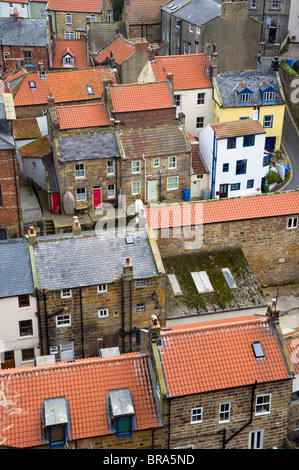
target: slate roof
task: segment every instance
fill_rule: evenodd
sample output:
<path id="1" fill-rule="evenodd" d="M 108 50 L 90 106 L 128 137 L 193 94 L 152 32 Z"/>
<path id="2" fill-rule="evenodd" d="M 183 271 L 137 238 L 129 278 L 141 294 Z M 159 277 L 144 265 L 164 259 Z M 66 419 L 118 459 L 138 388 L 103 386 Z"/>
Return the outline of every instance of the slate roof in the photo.
<path id="1" fill-rule="evenodd" d="M 210 63 L 210 59 L 206 58 L 204 54 L 186 54 L 188 55 L 168 56 L 156 56 L 154 61 L 151 62 L 152 69 L 155 75 L 156 81 L 161 81 L 166 80 L 167 73 L 173 73 L 173 91 L 182 90 L 187 90 L 203 88 L 211 88 L 212 85 L 209 73 Z"/>
<path id="2" fill-rule="evenodd" d="M 57 237 L 39 237 L 38 242 L 34 247 L 34 255 L 37 278 L 39 288 L 46 288 L 50 290 L 88 286 L 109 283 L 121 278 L 126 259 L 129 255 L 133 268 L 134 279 L 146 278 L 159 275 L 157 269 L 149 241 L 145 232 L 138 234 L 133 234 L 135 244 L 126 244 L 125 234 L 96 235 L 85 232 L 85 237 L 75 238 L 69 235 Z"/>
<path id="3" fill-rule="evenodd" d="M 103 80 L 105 76 L 115 83 L 115 75 L 106 67 L 90 68 L 85 69 L 46 71 L 46 78 L 39 78 L 38 73 L 27 73 L 18 88 L 14 94 L 14 104 L 16 107 L 21 106 L 47 104 L 47 98 L 51 92 L 56 103 L 63 103 L 79 101 L 100 100 L 103 90 Z M 35 82 L 36 88 L 31 89 L 29 85 L 30 80 Z M 87 86 L 92 86 L 93 94 L 89 95 L 87 91 Z"/>
<path id="4" fill-rule="evenodd" d="M 118 33 L 122 34 L 122 36 L 126 37 L 126 28 L 124 22 L 120 21 L 121 22 L 105 23 L 89 23 L 88 28 L 89 47 L 92 55 L 98 55 L 100 51 L 106 47 L 111 41 L 113 41 Z"/>
<path id="5" fill-rule="evenodd" d="M 19 18 L 19 22 L 15 22 L 12 17 L 9 18 L 0 18 L 0 26 L 2 45 L 19 46 L 30 46 L 47 47 L 47 23 L 46 19 L 34 18 Z"/>
<path id="6" fill-rule="evenodd" d="M 64 55 L 68 52 L 74 57 L 74 68 L 84 68 L 89 66 L 87 59 L 87 41 L 85 38 L 77 39 L 58 39 L 60 38 L 54 40 L 53 49 L 53 62 L 52 69 L 63 69 L 63 59 Z"/>
<path id="7" fill-rule="evenodd" d="M 102 0 L 88 0 L 88 2 L 83 2 L 80 0 L 48 0 L 48 6 L 52 11 L 69 12 L 95 13 L 99 13 L 101 9 L 102 5 Z"/>
<path id="8" fill-rule="evenodd" d="M 65 106 L 56 107 L 56 114 L 59 120 L 59 127 L 61 130 L 66 129 L 84 128 L 102 126 L 106 126 L 110 125 L 110 121 L 108 115 L 106 107 L 103 103 L 88 103 L 88 104 Z"/>
<path id="9" fill-rule="evenodd" d="M 27 242 L 24 240 L 4 240 L 0 242 L 0 298 L 16 296 L 26 294 L 34 293 L 34 287 L 30 262 L 28 246 Z"/>
<path id="10" fill-rule="evenodd" d="M 263 102 L 260 95 L 259 86 L 264 80 L 274 87 L 277 92 L 276 102 L 272 103 L 267 103 L 267 106 L 284 104 L 283 98 L 280 92 L 280 89 L 275 72 L 271 70 L 266 70 L 264 71 L 255 71 L 235 73 L 228 73 L 218 74 L 215 79 L 219 92 L 222 101 L 221 105 L 226 108 L 237 107 L 252 107 L 254 103 L 258 106 L 262 106 Z M 252 99 L 251 103 L 238 103 L 238 96 L 235 88 L 240 82 L 245 84 L 253 93 Z"/>
<path id="11" fill-rule="evenodd" d="M 245 317 L 208 322 L 203 322 L 195 324 L 175 327 L 171 327 L 171 331 L 161 331 L 162 345 L 159 349 L 164 374 L 168 389 L 167 396 L 173 397 L 252 385 L 256 382 L 263 383 L 289 379 L 291 376 L 284 359 L 275 329 L 266 318 L 247 316 Z M 260 342 L 265 355 L 265 359 L 256 360 L 252 346 L 253 342 Z"/>
<path id="12" fill-rule="evenodd" d="M 235 121 L 225 122 L 214 124 L 209 124 L 215 133 L 217 139 L 225 139 L 231 137 L 236 137 L 243 136 L 247 135 L 266 134 L 266 131 L 258 120 L 247 119 Z"/>
<path id="13" fill-rule="evenodd" d="M 171 108 L 175 108 L 169 86 L 167 82 L 156 82 L 154 83 L 142 83 L 126 85 L 112 85 L 109 89 L 112 105 L 112 110 L 115 112 L 123 112 L 138 111 Z"/>
<path id="14" fill-rule="evenodd" d="M 144 128 L 123 130 L 119 137 L 121 142 L 124 156 L 128 158 L 133 157 L 151 157 L 167 155 L 174 155 L 186 153 L 190 150 L 183 130 L 177 125 L 171 124 L 169 125 L 159 126 L 151 128 Z"/>
<path id="15" fill-rule="evenodd" d="M 5 429 L 1 430 L 2 445 L 7 447 L 28 448 L 43 445 L 43 440 L 41 406 L 46 398 L 65 397 L 69 405 L 69 416 L 72 440 L 96 437 L 110 434 L 106 402 L 107 391 L 127 388 L 131 391 L 137 428 L 136 432 L 161 427 L 161 419 L 156 407 L 148 354 L 128 353 L 116 357 L 80 359 L 70 363 L 62 362 L 50 365 L 0 370 L 0 381 L 7 400 L 8 412 L 6 416 Z M 116 436 L 111 436 L 113 441 Z"/>
<path id="16" fill-rule="evenodd" d="M 63 137 L 58 140 L 58 147 L 61 162 L 68 162 L 73 161 L 94 159 L 114 157 L 119 155 L 119 151 L 115 135 L 115 133 L 103 133 Z"/>
<path id="17" fill-rule="evenodd" d="M 162 6 L 160 10 L 164 11 L 189 23 L 199 26 L 208 22 L 221 15 L 221 5 L 214 0 L 189 0 L 186 5 L 186 1 L 182 0 L 173 0 L 175 1 L 170 1 Z M 171 9 L 170 5 L 177 5 L 178 9 L 175 10 Z"/>
<path id="18" fill-rule="evenodd" d="M 294 215 L 299 213 L 299 191 L 281 193 L 271 193 L 254 196 L 250 196 L 238 198 L 232 198 L 201 202 L 184 205 L 180 204 L 171 206 L 157 207 L 146 209 L 147 222 L 150 228 L 155 229 L 166 227 L 171 227 L 186 226 L 200 224 L 204 224 L 261 218 L 281 216 L 286 215 Z"/>
<path id="19" fill-rule="evenodd" d="M 0 150 L 10 150 L 15 148 L 15 145 L 14 140 L 12 136 L 0 131 Z"/>

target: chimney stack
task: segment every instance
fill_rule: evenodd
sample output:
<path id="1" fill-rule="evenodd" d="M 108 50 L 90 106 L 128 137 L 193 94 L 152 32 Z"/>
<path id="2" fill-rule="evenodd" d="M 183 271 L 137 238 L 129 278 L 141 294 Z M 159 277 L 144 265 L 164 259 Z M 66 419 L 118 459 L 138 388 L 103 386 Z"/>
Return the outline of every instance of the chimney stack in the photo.
<path id="1" fill-rule="evenodd" d="M 268 303 L 268 306 L 266 314 L 270 319 L 271 322 L 275 325 L 279 325 L 279 315 L 280 311 L 277 307 L 277 302 L 276 298 L 272 298 L 272 299 L 271 303 Z"/>
<path id="2" fill-rule="evenodd" d="M 151 318 L 149 326 L 150 338 L 152 343 L 160 343 L 161 339 L 161 328 L 160 324 L 156 315 L 152 315 Z"/>
<path id="3" fill-rule="evenodd" d="M 50 91 L 48 98 L 47 96 L 48 106 L 50 108 L 54 108 L 55 106 L 55 101 L 52 93 Z"/>
<path id="4" fill-rule="evenodd" d="M 107 93 L 107 87 L 109 86 L 109 82 L 106 75 L 105 76 L 102 83 L 103 83 L 103 101 L 106 106 L 108 104 Z"/>
<path id="5" fill-rule="evenodd" d="M 251 118 L 254 120 L 258 120 L 258 108 L 256 104 L 254 104 L 253 107 L 253 109 L 251 113 Z"/>
<path id="6" fill-rule="evenodd" d="M 181 125 L 185 125 L 185 114 L 182 112 L 181 111 L 178 115 L 178 119 Z"/>
<path id="7" fill-rule="evenodd" d="M 125 281 L 129 280 L 133 280 L 133 266 L 130 261 L 130 258 L 128 257 L 126 257 L 126 262 L 123 266 L 123 278 Z"/>
<path id="8" fill-rule="evenodd" d="M 17 8 L 15 6 L 14 10 L 13 15 L 12 14 L 14 22 L 17 22 L 18 24 L 19 20 L 19 13 Z"/>
<path id="9" fill-rule="evenodd" d="M 171 85 L 172 87 L 173 85 L 173 73 L 167 73 L 167 80 Z"/>
<path id="10" fill-rule="evenodd" d="M 80 224 L 77 216 L 74 216 L 73 219 L 72 230 L 73 236 L 80 236 L 81 234 L 81 226 Z"/>
<path id="11" fill-rule="evenodd" d="M 36 238 L 36 233 L 35 229 L 33 225 L 30 225 L 29 228 L 28 233 L 28 237 L 29 245 L 33 245 L 36 244 L 37 239 Z"/>
<path id="12" fill-rule="evenodd" d="M 150 47 L 147 50 L 148 61 L 154 61 L 155 59 L 155 52 L 154 48 Z"/>

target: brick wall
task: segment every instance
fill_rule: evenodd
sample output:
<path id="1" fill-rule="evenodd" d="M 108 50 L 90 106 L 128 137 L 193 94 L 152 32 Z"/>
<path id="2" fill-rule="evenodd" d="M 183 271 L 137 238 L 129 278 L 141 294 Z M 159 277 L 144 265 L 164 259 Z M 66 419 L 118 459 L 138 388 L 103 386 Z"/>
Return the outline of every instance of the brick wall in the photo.
<path id="1" fill-rule="evenodd" d="M 86 17 L 91 18 L 87 13 L 75 12 L 65 12 L 55 11 L 56 31 L 56 37 L 61 39 L 65 39 L 65 31 L 74 31 L 78 30 L 85 31 L 86 29 Z M 66 13 L 70 13 L 72 16 L 72 24 L 66 24 Z M 93 13 L 96 17 L 96 22 L 101 22 L 101 16 L 97 13 Z"/>
<path id="2" fill-rule="evenodd" d="M 172 124 L 176 117 L 176 108 L 162 109 L 153 110 L 145 111 L 123 112 L 122 113 L 114 112 L 113 111 L 112 116 L 116 121 L 121 121 L 123 127 L 128 128 L 132 128 L 151 127 L 168 124 Z"/>
<path id="3" fill-rule="evenodd" d="M 30 51 L 32 55 L 32 63 L 33 67 L 27 68 L 27 71 L 34 71 L 38 70 L 38 62 L 43 62 L 45 70 L 49 70 L 49 55 L 47 47 L 42 47 L 38 46 L 34 47 L 16 46 L 3 46 L 3 53 L 9 53 L 9 59 L 5 61 L 3 59 L 3 54 L 0 54 L 0 67 L 2 71 L 16 68 L 16 59 L 24 57 L 24 51 Z"/>
<path id="4" fill-rule="evenodd" d="M 208 224 L 204 225 L 202 231 L 202 243 L 199 248 L 196 244 L 194 249 L 201 250 L 225 249 L 227 247 L 237 247 L 241 248 L 251 268 L 259 283 L 264 284 L 276 284 L 299 279 L 299 267 L 297 262 L 299 254 L 299 228 L 295 229 L 287 229 L 287 221 L 289 216 L 267 218 L 237 221 Z M 169 232 L 169 237 L 163 238 L 163 234 L 160 230 L 157 234 L 158 238 L 157 241 L 162 257 L 176 253 L 191 251 L 184 246 L 186 242 L 193 241 L 187 227 L 181 232 L 181 238 L 173 238 L 173 233 L 172 228 Z M 192 230 L 194 235 L 194 226 Z M 201 235 L 199 239 L 201 242 Z"/>
<path id="5" fill-rule="evenodd" d="M 18 118 L 31 118 L 36 117 L 43 116 L 43 112 L 48 110 L 48 103 L 40 103 L 42 104 L 34 105 L 15 106 L 16 116 Z M 73 105 L 77 105 L 89 103 L 95 103 L 100 102 L 100 99 L 95 99 L 93 100 L 86 100 L 70 102 L 70 101 L 66 102 L 62 102 L 56 103 L 60 105 L 64 104 L 69 106 Z"/>
<path id="6" fill-rule="evenodd" d="M 19 188 L 18 173 L 16 159 L 15 150 L 0 150 L 0 183 L 2 198 L 2 206 L 0 206 L 0 228 L 5 230 L 7 233 L 7 238 L 21 237 L 20 228 L 22 229 L 22 218 Z"/>

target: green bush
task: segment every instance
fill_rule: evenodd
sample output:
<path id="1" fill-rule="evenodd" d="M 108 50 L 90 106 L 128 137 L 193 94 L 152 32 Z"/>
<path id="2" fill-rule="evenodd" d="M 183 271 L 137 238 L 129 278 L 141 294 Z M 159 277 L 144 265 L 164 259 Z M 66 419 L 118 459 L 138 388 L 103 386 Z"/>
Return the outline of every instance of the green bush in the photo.
<path id="1" fill-rule="evenodd" d="M 280 177 L 278 173 L 270 169 L 266 176 L 267 183 L 270 185 L 274 183 L 278 183 L 280 181 Z"/>

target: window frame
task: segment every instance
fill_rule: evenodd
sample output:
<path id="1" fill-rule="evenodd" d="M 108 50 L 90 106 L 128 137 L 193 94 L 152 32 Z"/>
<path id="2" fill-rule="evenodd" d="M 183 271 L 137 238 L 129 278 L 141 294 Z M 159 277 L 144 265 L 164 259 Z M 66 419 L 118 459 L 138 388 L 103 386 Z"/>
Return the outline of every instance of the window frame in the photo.
<path id="1" fill-rule="evenodd" d="M 63 299 L 67 299 L 72 298 L 72 289 L 68 288 L 64 289 L 62 289 L 61 292 L 61 298 Z"/>
<path id="2" fill-rule="evenodd" d="M 132 436 L 133 428 L 133 417 L 131 416 L 123 416 L 115 419 L 115 425 L 116 437 L 118 438 Z M 123 432 L 124 433 L 119 433 L 119 421 L 123 421 L 121 420 L 129 420 L 129 431 Z"/>
<path id="3" fill-rule="evenodd" d="M 66 30 L 68 31 L 64 31 L 65 40 L 66 39 L 75 39 L 75 33 L 76 32 L 72 31 Z"/>
<path id="4" fill-rule="evenodd" d="M 136 306 L 136 312 L 142 312 L 146 311 L 146 307 L 145 302 L 139 302 L 141 303 L 137 303 Z"/>
<path id="5" fill-rule="evenodd" d="M 201 106 L 205 104 L 206 100 L 206 93 L 204 92 L 201 92 L 197 93 L 197 106 Z"/>
<path id="6" fill-rule="evenodd" d="M 247 159 L 243 159 L 241 160 L 237 160 L 236 163 L 236 175 L 243 175 L 247 173 Z"/>
<path id="7" fill-rule="evenodd" d="M 294 216 L 296 217 L 292 217 L 288 218 L 287 223 L 287 229 L 297 229 L 298 227 L 298 216 Z"/>
<path id="8" fill-rule="evenodd" d="M 263 448 L 263 444 L 264 430 L 255 430 L 257 431 L 252 431 L 249 433 L 249 437 L 248 448 L 251 449 L 261 449 Z M 258 433 L 260 433 L 260 446 L 255 445 L 257 444 Z M 253 442 L 253 447 L 252 445 Z"/>
<path id="9" fill-rule="evenodd" d="M 190 422 L 191 424 L 202 423 L 203 421 L 203 407 L 196 407 L 191 409 L 191 415 Z M 199 418 L 199 419 L 196 418 L 200 417 Z"/>
<path id="10" fill-rule="evenodd" d="M 239 95 L 239 103 L 251 103 L 252 101 L 252 93 L 244 92 L 240 92 Z"/>
<path id="11" fill-rule="evenodd" d="M 19 321 L 19 333 L 20 337 L 25 337 L 34 335 L 33 334 L 33 327 L 32 320 L 30 319 L 28 320 L 23 320 Z M 26 323 L 26 325 L 23 324 Z M 23 329 L 23 333 L 22 331 Z"/>
<path id="12" fill-rule="evenodd" d="M 141 160 L 133 160 L 132 163 L 132 174 L 140 174 L 141 172 Z M 135 169 L 135 167 L 137 164 L 138 170 Z"/>
<path id="13" fill-rule="evenodd" d="M 168 159 L 168 169 L 177 169 L 177 156 L 169 156 Z"/>
<path id="14" fill-rule="evenodd" d="M 248 189 L 252 189 L 254 186 L 254 179 L 251 179 L 247 180 L 247 183 L 246 188 Z"/>
<path id="15" fill-rule="evenodd" d="M 227 149 L 235 149 L 236 147 L 236 141 L 237 141 L 236 137 L 229 137 L 227 140 Z"/>
<path id="16" fill-rule="evenodd" d="M 77 163 L 76 165 L 75 163 L 75 179 L 85 178 L 85 164 L 81 163 Z M 78 172 L 82 172 L 83 171 L 83 176 L 82 174 L 78 175 Z M 79 169 L 76 167 L 80 167 Z M 82 168 L 83 166 L 83 169 Z"/>
<path id="17" fill-rule="evenodd" d="M 71 314 L 63 314 L 61 315 L 57 315 L 56 318 L 56 327 L 58 328 L 71 326 Z"/>
<path id="18" fill-rule="evenodd" d="M 107 185 L 107 197 L 110 198 L 115 198 L 115 184 L 112 183 Z M 112 188 L 113 186 L 113 190 Z"/>
<path id="19" fill-rule="evenodd" d="M 204 116 L 200 116 L 196 117 L 196 129 L 202 129 L 204 128 L 204 124 L 205 118 Z"/>
<path id="20" fill-rule="evenodd" d="M 65 13 L 65 17 L 66 25 L 72 25 L 72 14 L 70 13 Z M 70 22 L 67 20 L 70 19 Z"/>
<path id="21" fill-rule="evenodd" d="M 275 116 L 271 115 L 265 115 L 263 119 L 263 128 L 272 128 L 273 126 L 273 117 Z M 270 119 L 270 120 L 268 119 L 269 117 Z"/>
<path id="22" fill-rule="evenodd" d="M 96 21 L 96 14 L 90 14 L 90 21 L 91 23 L 95 23 Z"/>
<path id="23" fill-rule="evenodd" d="M 159 168 L 161 163 L 160 162 L 160 158 L 156 157 L 155 157 L 153 161 L 153 168 Z"/>
<path id="24" fill-rule="evenodd" d="M 28 66 L 33 66 L 33 60 L 32 51 L 30 50 L 23 50 L 22 52 L 23 56 L 23 60 L 24 60 L 25 67 Z"/>
<path id="25" fill-rule="evenodd" d="M 231 403 L 229 402 L 221 402 L 223 403 L 219 403 L 219 423 L 230 422 L 231 408 Z M 225 410 L 220 409 L 224 406 L 228 406 L 228 409 L 223 409 Z M 224 414 L 224 416 L 228 415 L 228 418 L 221 419 L 221 418 Z"/>
<path id="26" fill-rule="evenodd" d="M 274 9 L 276 10 L 279 9 L 279 0 L 271 0 L 271 7 L 269 8 Z"/>
<path id="27" fill-rule="evenodd" d="M 107 175 L 114 175 L 115 171 L 115 164 L 114 160 L 108 160 L 106 163 Z M 112 172 L 111 170 L 112 168 Z"/>
<path id="28" fill-rule="evenodd" d="M 76 202 L 86 202 L 86 189 L 85 187 L 83 188 L 76 188 Z M 82 198 L 81 196 L 82 194 Z"/>
<path id="29" fill-rule="evenodd" d="M 102 294 L 102 293 L 106 293 L 108 291 L 106 282 L 105 284 L 98 284 L 97 287 L 97 293 Z"/>
<path id="30" fill-rule="evenodd" d="M 132 189 L 132 195 L 136 195 L 140 193 L 141 191 L 141 181 L 132 181 L 131 185 Z M 133 190 L 134 186 L 135 185 L 138 184 L 138 188 L 135 192 L 134 189 Z"/>
<path id="31" fill-rule="evenodd" d="M 26 349 L 22 349 L 21 352 L 22 362 L 25 362 L 34 360 L 35 355 L 34 350 L 34 348 L 24 348 Z M 29 358 L 25 357 L 25 356 L 29 350 L 31 354 Z"/>
<path id="32" fill-rule="evenodd" d="M 101 308 L 99 309 L 98 310 L 98 318 L 100 319 L 104 318 L 108 318 L 109 316 L 109 309 L 107 308 Z"/>
<path id="33" fill-rule="evenodd" d="M 136 288 L 144 287 L 146 285 L 146 281 L 145 278 L 140 278 L 142 279 L 136 279 L 135 284 Z"/>
<path id="34" fill-rule="evenodd" d="M 19 308 L 23 308 L 30 307 L 30 295 L 28 294 L 22 294 L 18 296 L 18 304 Z"/>
<path id="35" fill-rule="evenodd" d="M 250 147 L 255 145 L 255 134 L 249 134 L 251 135 L 247 135 L 243 136 L 243 147 Z"/>
<path id="36" fill-rule="evenodd" d="M 175 94 L 174 96 L 176 104 L 176 108 L 177 107 L 181 108 L 182 106 L 182 95 L 180 94 Z"/>
<path id="37" fill-rule="evenodd" d="M 239 191 L 241 186 L 240 183 L 232 183 L 230 187 L 230 191 Z"/>
<path id="38" fill-rule="evenodd" d="M 229 172 L 229 163 L 223 163 L 222 172 Z"/>
<path id="39" fill-rule="evenodd" d="M 94 95 L 93 89 L 91 85 L 87 85 L 86 88 L 87 92 L 89 96 Z"/>
<path id="40" fill-rule="evenodd" d="M 178 190 L 179 186 L 179 176 L 176 175 L 174 176 L 167 177 L 167 191 Z M 172 182 L 171 184 L 170 180 L 175 180 L 176 182 L 176 186 L 174 187 L 169 187 L 172 186 Z"/>
<path id="41" fill-rule="evenodd" d="M 259 416 L 266 415 L 271 413 L 271 398 L 272 398 L 270 393 L 266 394 L 256 395 L 255 406 L 255 416 Z M 263 402 L 258 404 L 258 399 L 261 399 L 262 397 L 263 401 Z M 257 411 L 257 409 L 258 407 L 262 408 L 262 411 Z M 269 410 L 264 410 L 265 407 L 269 407 Z M 264 400 L 267 398 L 269 398 L 268 402 Z"/>
<path id="42" fill-rule="evenodd" d="M 271 158 L 271 154 L 269 153 L 270 154 L 265 154 L 263 158 L 263 167 L 271 165 L 270 164 Z"/>

